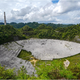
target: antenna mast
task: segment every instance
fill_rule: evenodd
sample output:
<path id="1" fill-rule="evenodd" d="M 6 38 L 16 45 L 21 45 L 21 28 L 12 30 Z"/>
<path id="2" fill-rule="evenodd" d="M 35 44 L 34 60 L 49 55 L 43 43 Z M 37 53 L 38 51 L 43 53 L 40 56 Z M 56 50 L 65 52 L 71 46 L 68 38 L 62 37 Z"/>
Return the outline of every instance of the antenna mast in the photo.
<path id="1" fill-rule="evenodd" d="M 6 25 L 6 15 L 4 11 L 4 25 Z"/>

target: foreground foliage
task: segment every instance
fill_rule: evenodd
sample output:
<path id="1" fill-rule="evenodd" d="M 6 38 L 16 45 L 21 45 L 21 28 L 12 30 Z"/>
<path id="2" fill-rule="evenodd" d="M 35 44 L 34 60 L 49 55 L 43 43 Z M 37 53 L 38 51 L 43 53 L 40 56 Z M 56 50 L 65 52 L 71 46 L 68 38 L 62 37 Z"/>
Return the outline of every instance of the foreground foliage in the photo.
<path id="1" fill-rule="evenodd" d="M 35 69 L 37 70 L 38 77 L 37 78 L 40 79 L 80 79 L 80 54 L 75 55 L 70 57 L 67 57 L 59 59 L 47 60 L 46 61 L 38 60 L 36 63 Z M 65 69 L 64 64 L 63 62 L 67 59 L 68 61 L 69 59 L 70 64 L 67 69 Z M 23 54 L 27 55 L 27 51 L 22 51 L 20 56 L 24 56 L 23 55 Z M 20 57 L 22 58 L 24 57 Z M 36 79 L 36 77 L 34 78 Z"/>
<path id="2" fill-rule="evenodd" d="M 7 69 L 6 71 L 5 67 L 0 66 L 0 79 L 80 79 L 80 54 L 77 54 L 77 55 L 65 58 L 53 60 L 51 61 L 40 61 L 42 60 L 37 61 L 35 68 L 37 71 L 38 77 L 32 76 L 27 75 L 26 72 L 27 72 L 24 67 L 23 65 L 21 69 L 20 67 L 20 71 L 19 69 L 16 75 L 14 70 L 16 69 Z M 70 64 L 67 69 L 64 68 L 64 64 L 63 63 L 66 59 L 70 61 Z"/>
<path id="3" fill-rule="evenodd" d="M 15 78 L 15 75 L 13 71 L 15 70 L 13 69 L 5 69 L 5 65 L 3 68 L 0 64 L 0 79 L 11 79 Z"/>

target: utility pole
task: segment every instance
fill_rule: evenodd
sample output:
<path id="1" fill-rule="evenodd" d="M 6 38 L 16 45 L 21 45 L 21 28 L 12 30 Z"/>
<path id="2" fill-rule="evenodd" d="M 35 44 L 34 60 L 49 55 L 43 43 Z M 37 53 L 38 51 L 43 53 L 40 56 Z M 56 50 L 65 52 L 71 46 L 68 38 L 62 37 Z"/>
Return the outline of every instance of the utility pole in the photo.
<path id="1" fill-rule="evenodd" d="M 4 25 L 6 25 L 6 15 L 4 11 Z"/>

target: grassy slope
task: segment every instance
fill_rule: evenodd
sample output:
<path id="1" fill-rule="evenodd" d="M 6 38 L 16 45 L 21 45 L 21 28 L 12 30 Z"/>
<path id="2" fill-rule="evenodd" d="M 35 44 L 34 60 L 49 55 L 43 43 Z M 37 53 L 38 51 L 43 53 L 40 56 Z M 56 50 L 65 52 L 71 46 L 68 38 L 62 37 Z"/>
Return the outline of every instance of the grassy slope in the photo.
<path id="1" fill-rule="evenodd" d="M 74 78 L 74 79 L 79 79 L 80 78 L 79 74 L 80 75 L 80 54 L 78 54 L 70 57 L 66 57 L 67 58 L 55 59 L 51 61 L 50 60 L 46 60 L 46 61 L 39 60 L 36 62 L 36 65 L 35 67 L 37 71 L 38 77 L 39 79 L 63 79 L 63 78 L 70 79 Z M 29 52 L 25 51 L 24 50 L 20 53 L 20 58 L 25 59 L 25 60 L 31 60 L 29 58 L 31 58 L 31 54 Z M 66 59 L 70 61 L 70 64 L 67 69 L 64 68 L 64 64 L 63 63 Z M 29 58 L 27 59 L 27 58 L 25 59 L 26 55 L 27 57 L 29 56 Z M 25 57 L 23 58 L 23 54 Z M 34 67 L 34 63 L 32 63 Z M 29 54 L 28 53 L 29 53 Z"/>
<path id="2" fill-rule="evenodd" d="M 35 67 L 33 62 L 33 65 L 37 71 L 38 77 L 36 77 L 32 76 L 32 77 L 26 74 L 26 73 L 25 69 L 21 68 L 21 70 L 17 72 L 19 73 L 17 75 L 13 73 L 13 70 L 7 69 L 9 70 L 5 70 L 5 68 L 0 66 L 0 71 L 1 69 L 0 75 L 0 79 L 80 79 L 80 54 L 75 55 L 73 56 L 60 59 L 56 59 L 49 61 L 50 60 L 46 61 L 48 60 L 45 61 L 39 60 L 36 62 L 36 66 Z M 33 57 L 30 52 L 28 52 L 24 50 L 22 50 L 20 54 L 19 53 L 18 57 L 23 59 L 26 60 L 30 60 L 31 57 Z M 66 59 L 70 61 L 70 64 L 68 68 L 66 69 L 64 68 L 64 64 L 63 63 Z"/>

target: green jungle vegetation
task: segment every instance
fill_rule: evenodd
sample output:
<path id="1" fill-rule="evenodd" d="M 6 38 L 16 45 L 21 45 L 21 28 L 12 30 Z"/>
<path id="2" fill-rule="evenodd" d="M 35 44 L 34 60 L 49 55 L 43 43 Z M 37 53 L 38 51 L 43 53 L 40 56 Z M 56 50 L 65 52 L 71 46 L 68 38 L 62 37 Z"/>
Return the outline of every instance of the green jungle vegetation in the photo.
<path id="1" fill-rule="evenodd" d="M 14 41 L 14 38 L 17 37 L 19 38 L 17 39 L 26 39 L 27 37 L 20 32 L 20 31 L 16 29 L 12 26 L 11 25 L 7 25 L 3 26 L 5 25 L 0 25 L 0 44 L 6 43 L 7 42 Z"/>
<path id="2" fill-rule="evenodd" d="M 34 79 L 80 79 L 80 52 L 79 54 L 72 56 L 58 59 L 48 60 L 37 60 L 36 58 L 34 59 L 38 61 L 36 62 L 36 66 L 34 66 L 34 62 L 32 62 L 32 63 L 36 70 L 38 75 L 38 77 Z M 32 52 L 28 52 L 24 50 L 22 50 L 18 56 L 20 58 L 24 59 L 25 60 L 29 60 L 30 61 L 32 56 L 31 53 Z M 67 69 L 65 69 L 64 65 L 64 61 L 66 61 L 67 59 L 70 63 Z"/>
<path id="3" fill-rule="evenodd" d="M 45 79 L 51 79 L 49 80 L 54 79 L 80 79 L 80 54 L 79 54 L 69 57 L 58 59 L 48 60 L 44 61 L 46 60 L 37 60 L 36 65 L 35 67 L 34 64 L 35 63 L 32 63 L 35 68 L 37 72 L 36 72 L 38 75 L 38 77 L 32 76 L 34 75 L 30 76 L 25 73 L 28 71 L 26 71 L 24 66 L 21 67 L 20 70 L 19 69 L 16 75 L 15 72 L 15 68 L 13 69 L 5 69 L 5 65 L 4 67 L 0 66 L 0 79 L 42 79 L 40 80 Z M 21 58 L 21 54 L 22 55 L 22 59 L 26 60 L 30 60 L 31 55 L 32 57 L 31 53 L 24 50 L 22 50 L 19 56 L 17 56 Z M 70 64 L 67 69 L 65 69 L 64 64 L 63 62 L 67 59 L 68 61 L 69 59 Z M 28 57 L 30 58 L 25 58 L 24 54 L 25 55 L 26 53 L 27 57 Z"/>
<path id="4" fill-rule="evenodd" d="M 35 29 L 30 27 L 27 25 L 26 25 L 18 30 L 20 30 L 20 32 L 23 32 L 21 33 L 29 37 L 30 38 L 42 38 L 40 39 L 44 38 L 47 39 L 45 38 L 50 39 L 58 39 L 63 40 L 76 41 L 76 35 L 79 39 L 80 37 L 80 24 L 70 26 L 66 27 L 57 27 L 55 30 L 54 28 L 50 26 L 46 26 L 47 25 L 43 24 L 40 25 L 36 28 Z"/>
<path id="5" fill-rule="evenodd" d="M 42 23 L 34 22 L 23 23 L 23 22 L 18 23 L 14 22 L 10 22 L 12 23 L 6 23 L 9 25 L 14 26 L 12 27 L 19 29 L 17 28 L 21 28 L 26 25 L 30 26 L 32 28 L 36 28 L 40 25 L 42 24 Z M 54 28 L 61 27 L 67 27 L 75 24 L 59 24 L 47 23 L 43 23 L 44 24 L 47 26 L 50 26 Z M 4 25 L 4 23 L 2 22 L 0 22 L 0 25 Z"/>
<path id="6" fill-rule="evenodd" d="M 5 69 L 5 66 L 0 66 L 0 79 L 80 79 L 80 54 L 78 54 L 73 56 L 60 59 L 54 59 L 51 61 L 47 61 L 37 60 L 35 67 L 34 64 L 34 62 L 32 62 L 32 63 L 36 70 L 37 70 L 38 77 L 32 76 L 34 75 L 30 76 L 25 73 L 27 72 L 24 67 L 23 65 L 22 67 L 17 73 L 16 75 L 15 73 L 15 69 Z M 7 43 L 5 42 L 15 41 L 14 37 L 18 37 L 18 40 L 24 39 L 35 38 L 39 38 L 44 39 L 42 38 L 53 39 L 57 39 L 64 40 L 73 41 L 77 42 L 76 38 L 80 38 L 80 24 L 75 25 L 63 26 L 62 27 L 60 26 L 54 28 L 54 27 L 47 24 L 39 24 L 36 28 L 32 27 L 28 26 L 30 25 L 25 25 L 22 27 L 17 29 L 10 25 L 5 25 L 7 26 L 1 25 L 0 26 L 0 44 Z M 19 58 L 23 58 L 22 59 L 31 61 L 31 57 L 33 57 L 30 52 L 28 52 L 24 50 L 22 50 L 18 56 Z M 70 61 L 70 64 L 66 70 L 63 63 L 66 59 Z M 34 59 L 36 60 L 35 57 Z"/>
<path id="7" fill-rule="evenodd" d="M 51 24 L 54 25 L 52 23 L 48 23 L 50 24 L 39 24 L 37 28 L 35 28 L 29 27 L 31 26 L 26 25 L 21 28 L 17 29 L 10 25 L 5 25 L 7 26 L 1 25 L 0 26 L 0 44 L 1 44 L 12 41 L 25 39 L 34 38 L 39 38 L 43 39 L 41 38 L 54 39 L 67 40 L 72 41 L 76 41 L 75 37 L 77 36 L 79 39 L 80 35 L 80 24 L 74 25 L 70 25 L 72 26 L 68 25 L 60 27 L 62 26 L 58 24 L 54 24 L 57 25 L 58 25 L 57 29 L 56 27 L 52 27 Z M 34 27 L 35 23 L 35 22 L 31 23 L 26 23 L 31 25 L 34 24 L 33 27 Z M 14 38 L 17 37 L 17 39 Z M 37 22 L 36 24 L 38 24 Z"/>
<path id="8" fill-rule="evenodd" d="M 20 54 L 16 57 L 21 58 L 24 60 L 30 60 L 31 57 L 33 57 L 31 53 L 32 52 L 24 51 L 26 50 L 21 50 Z"/>

